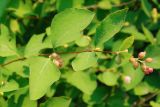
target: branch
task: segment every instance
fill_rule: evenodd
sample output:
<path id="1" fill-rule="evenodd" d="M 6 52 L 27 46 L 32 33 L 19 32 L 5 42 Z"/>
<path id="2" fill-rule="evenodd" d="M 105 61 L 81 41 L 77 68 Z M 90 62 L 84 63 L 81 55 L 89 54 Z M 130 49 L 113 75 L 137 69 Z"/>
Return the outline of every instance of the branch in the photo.
<path id="1" fill-rule="evenodd" d="M 138 0 L 132 0 L 128 2 L 119 3 L 121 4 L 112 5 L 112 7 L 120 7 L 128 5 L 133 3 L 137 1 Z M 98 5 L 96 4 L 94 5 L 90 5 L 85 7 L 85 8 L 90 9 L 97 9 L 98 7 Z"/>
<path id="2" fill-rule="evenodd" d="M 69 52 L 55 52 L 58 54 L 77 54 L 85 52 L 102 52 L 106 54 L 112 53 L 110 54 L 118 54 L 124 52 L 128 52 L 128 50 L 121 51 L 115 52 L 109 51 L 95 50 L 83 50 L 83 51 Z M 1 66 L 3 67 L 10 64 L 15 62 L 20 61 L 27 59 L 28 58 L 23 57 L 21 58 L 15 59 L 8 62 L 0 65 Z M 53 53 L 49 54 L 40 54 L 37 56 L 44 56 L 48 57 Z"/>
<path id="3" fill-rule="evenodd" d="M 128 2 L 124 2 L 122 3 L 117 5 L 113 5 L 113 7 L 119 7 L 128 5 L 137 1 L 138 0 L 132 0 Z"/>
<path id="4" fill-rule="evenodd" d="M 1 66 L 3 67 L 14 62 L 21 61 L 21 60 L 25 60 L 27 58 L 23 57 L 21 58 L 17 58 L 19 59 L 12 60 L 6 63 L 0 65 Z"/>
<path id="5" fill-rule="evenodd" d="M 133 104 L 133 107 L 142 106 L 140 105 L 145 105 L 145 102 L 149 101 L 151 99 L 156 96 L 156 95 L 160 93 L 160 90 L 159 90 L 154 93 L 147 96 L 146 97 L 144 100 L 138 100 L 135 104 L 134 106 Z"/>

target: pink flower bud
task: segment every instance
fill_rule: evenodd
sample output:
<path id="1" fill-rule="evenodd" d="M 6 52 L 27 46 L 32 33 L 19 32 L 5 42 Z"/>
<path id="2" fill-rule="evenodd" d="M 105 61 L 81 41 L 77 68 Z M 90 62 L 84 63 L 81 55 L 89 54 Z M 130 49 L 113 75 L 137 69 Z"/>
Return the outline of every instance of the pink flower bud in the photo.
<path id="1" fill-rule="evenodd" d="M 128 60 L 132 63 L 136 62 L 136 59 L 132 57 Z"/>
<path id="2" fill-rule="evenodd" d="M 139 63 L 137 61 L 133 63 L 133 66 L 136 70 L 139 66 Z"/>
<path id="3" fill-rule="evenodd" d="M 143 59 L 145 57 L 146 53 L 147 52 L 140 52 L 138 55 L 139 60 L 140 59 Z"/>
<path id="4" fill-rule="evenodd" d="M 149 74 L 148 70 L 146 70 L 145 69 L 144 74 L 148 75 L 146 74 Z"/>
<path id="5" fill-rule="evenodd" d="M 153 59 L 152 58 L 148 58 L 144 61 L 149 63 L 153 61 Z"/>
<path id="6" fill-rule="evenodd" d="M 153 72 L 153 68 L 148 67 L 147 66 L 145 70 L 144 68 L 144 73 L 147 74 L 149 74 Z"/>
<path id="7" fill-rule="evenodd" d="M 144 64 L 141 66 L 143 71 L 145 71 L 147 68 L 148 67 Z"/>
<path id="8" fill-rule="evenodd" d="M 153 68 L 150 68 L 149 66 L 148 71 L 150 73 L 154 72 L 153 71 Z"/>

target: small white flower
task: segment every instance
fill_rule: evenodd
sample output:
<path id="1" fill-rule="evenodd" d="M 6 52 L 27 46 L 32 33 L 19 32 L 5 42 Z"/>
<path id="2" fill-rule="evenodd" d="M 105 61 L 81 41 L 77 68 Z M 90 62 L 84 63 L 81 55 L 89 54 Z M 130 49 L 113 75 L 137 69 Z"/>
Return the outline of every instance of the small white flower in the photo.
<path id="1" fill-rule="evenodd" d="M 130 84 L 132 79 L 131 78 L 130 76 L 124 76 L 124 81 L 126 84 Z"/>

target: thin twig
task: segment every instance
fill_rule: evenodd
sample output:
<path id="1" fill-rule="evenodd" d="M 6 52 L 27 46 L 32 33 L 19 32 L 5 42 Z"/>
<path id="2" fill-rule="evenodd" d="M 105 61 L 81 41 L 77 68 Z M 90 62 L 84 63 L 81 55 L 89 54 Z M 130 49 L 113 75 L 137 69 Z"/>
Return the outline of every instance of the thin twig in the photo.
<path id="1" fill-rule="evenodd" d="M 138 0 L 132 0 L 128 2 L 119 3 L 121 4 L 112 5 L 112 7 L 120 7 L 128 5 L 137 1 Z M 98 7 L 98 5 L 96 4 L 92 5 L 90 5 L 85 7 L 85 8 L 90 9 L 97 9 Z"/>
<path id="2" fill-rule="evenodd" d="M 146 97 L 144 102 L 148 101 L 154 97 L 158 94 L 160 93 L 160 90 L 156 92 L 155 93 L 150 95 Z"/>
<path id="3" fill-rule="evenodd" d="M 154 97 L 158 94 L 160 93 L 160 90 L 159 90 L 154 93 L 147 96 L 145 96 L 147 97 L 143 100 L 136 101 L 138 102 L 134 104 L 136 105 L 133 105 L 133 107 L 137 107 L 138 106 L 146 104 L 144 103 L 146 102 L 153 98 Z"/>
<path id="4" fill-rule="evenodd" d="M 108 53 L 114 54 L 118 54 L 122 52 L 127 52 L 127 50 L 115 52 L 109 51 L 95 50 L 83 50 L 83 51 L 69 52 L 55 52 L 58 54 L 77 54 L 85 52 L 102 52 L 106 54 L 110 54 Z M 23 57 L 21 58 L 15 59 L 8 62 L 0 65 L 1 66 L 3 67 L 7 65 L 18 61 L 24 60 L 27 58 Z M 37 56 L 44 56 L 48 57 L 53 53 L 49 54 L 40 54 Z"/>
<path id="5" fill-rule="evenodd" d="M 111 6 L 113 7 L 119 7 L 128 5 L 137 1 L 138 0 L 132 0 L 128 2 L 123 2 L 123 3 L 116 5 Z"/>
<path id="6" fill-rule="evenodd" d="M 3 67 L 14 62 L 21 61 L 27 59 L 24 57 L 16 59 L 15 59 L 3 64 L 0 65 Z"/>
<path id="7" fill-rule="evenodd" d="M 85 50 L 81 51 L 71 52 L 57 52 L 57 54 L 77 54 L 85 52 L 102 52 L 106 54 L 112 53 L 113 54 L 117 54 L 117 52 L 107 51 L 95 50 Z"/>

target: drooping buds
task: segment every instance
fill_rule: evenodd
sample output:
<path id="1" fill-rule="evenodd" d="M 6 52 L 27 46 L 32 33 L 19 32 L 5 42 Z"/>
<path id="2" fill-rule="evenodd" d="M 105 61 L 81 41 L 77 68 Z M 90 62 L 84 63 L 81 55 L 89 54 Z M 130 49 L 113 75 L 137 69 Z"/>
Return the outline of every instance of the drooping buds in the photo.
<path id="1" fill-rule="evenodd" d="M 137 61 L 135 57 L 134 59 L 133 55 L 130 59 L 130 61 L 135 69 L 139 67 L 139 63 Z"/>
<path id="2" fill-rule="evenodd" d="M 147 52 L 140 52 L 138 55 L 139 60 L 140 59 L 143 59 L 145 57 L 146 53 Z"/>
<path id="3" fill-rule="evenodd" d="M 151 63 L 153 60 L 152 58 L 147 58 L 146 57 L 145 62 Z"/>
<path id="4" fill-rule="evenodd" d="M 140 65 L 144 73 L 145 74 L 149 74 L 153 72 L 154 71 L 153 68 L 146 66 L 146 63 L 150 63 L 154 60 L 153 59 L 149 57 L 145 59 L 144 60 L 146 53 L 147 52 L 141 52 L 138 54 L 138 58 L 134 58 L 133 55 L 129 60 L 132 64 L 135 69 L 139 67 L 139 65 Z"/>
<path id="5" fill-rule="evenodd" d="M 153 68 L 149 67 L 145 65 L 144 64 L 142 68 L 145 74 L 149 74 L 153 72 Z"/>
<path id="6" fill-rule="evenodd" d="M 61 57 L 56 53 L 53 53 L 48 57 L 52 59 L 54 64 L 58 67 L 60 67 L 58 68 L 62 67 L 63 63 L 63 61 Z"/>
<path id="7" fill-rule="evenodd" d="M 137 61 L 133 63 L 133 66 L 136 70 L 139 66 L 139 63 Z"/>
<path id="8" fill-rule="evenodd" d="M 136 59 L 132 56 L 129 61 L 132 63 L 136 62 Z"/>

